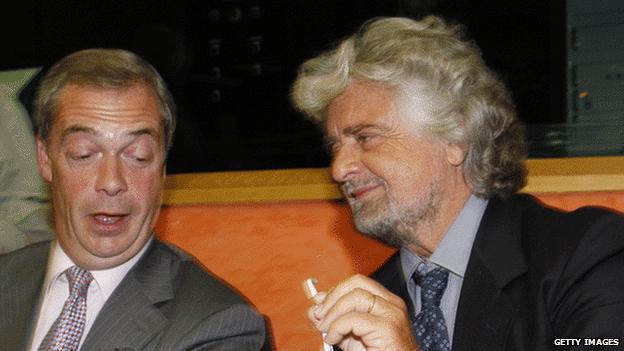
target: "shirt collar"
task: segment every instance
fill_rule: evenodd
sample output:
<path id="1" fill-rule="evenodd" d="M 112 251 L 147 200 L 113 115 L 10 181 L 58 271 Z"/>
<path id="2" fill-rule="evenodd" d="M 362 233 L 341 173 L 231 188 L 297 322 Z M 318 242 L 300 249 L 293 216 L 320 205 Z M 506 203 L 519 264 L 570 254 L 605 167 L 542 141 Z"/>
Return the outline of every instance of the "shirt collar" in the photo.
<path id="1" fill-rule="evenodd" d="M 428 262 L 444 268 L 457 275 L 463 278 L 465 273 L 475 237 L 482 217 L 488 202 L 488 201 L 475 196 L 471 195 L 449 229 L 445 234 L 436 249 L 427 261 Z M 407 282 L 421 263 L 427 262 L 414 254 L 406 248 L 402 248 L 400 252 L 401 264 Z"/>
<path id="2" fill-rule="evenodd" d="M 151 236 L 148 241 L 138 253 L 129 260 L 118 266 L 108 269 L 90 271 L 94 279 L 93 282 L 98 286 L 104 297 L 106 299 L 110 296 L 128 272 L 139 260 L 150 245 L 153 240 L 153 236 Z M 59 244 L 57 240 L 53 240 L 50 249 L 50 254 L 48 260 L 48 266 L 44 282 L 45 294 L 47 294 L 52 287 L 53 283 L 59 279 L 66 282 L 66 278 L 63 273 L 69 268 L 75 265 Z M 95 285 L 92 282 L 91 286 Z"/>
<path id="3" fill-rule="evenodd" d="M 44 281 L 44 293 L 47 295 L 53 284 L 57 279 L 65 280 L 66 279 L 63 273 L 69 268 L 74 265 L 73 261 L 68 257 L 60 246 L 57 240 L 52 240 L 50 248 L 50 253 L 48 259 L 47 269 L 46 274 Z"/>

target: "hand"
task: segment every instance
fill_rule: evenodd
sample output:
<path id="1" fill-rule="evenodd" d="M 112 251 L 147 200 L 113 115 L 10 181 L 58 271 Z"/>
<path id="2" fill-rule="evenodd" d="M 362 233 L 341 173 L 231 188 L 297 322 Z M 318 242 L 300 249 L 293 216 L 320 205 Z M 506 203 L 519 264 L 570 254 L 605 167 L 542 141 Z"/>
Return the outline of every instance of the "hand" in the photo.
<path id="1" fill-rule="evenodd" d="M 308 309 L 308 316 L 321 332 L 326 332 L 325 342 L 333 345 L 337 345 L 344 351 L 403 351 L 420 350 L 413 336 L 406 306 L 403 300 L 390 292 L 378 283 L 371 279 L 362 275 L 355 275 L 339 284 L 327 293 L 322 292 L 315 296 L 314 301 L 318 304 Z"/>

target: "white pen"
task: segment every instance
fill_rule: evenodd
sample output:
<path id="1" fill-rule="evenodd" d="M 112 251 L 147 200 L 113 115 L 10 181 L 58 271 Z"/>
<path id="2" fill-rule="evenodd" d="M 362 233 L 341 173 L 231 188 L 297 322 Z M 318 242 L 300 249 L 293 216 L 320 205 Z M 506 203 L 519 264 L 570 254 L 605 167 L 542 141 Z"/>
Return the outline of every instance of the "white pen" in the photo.
<path id="1" fill-rule="evenodd" d="M 318 292 L 315 285 L 317 282 L 317 280 L 313 278 L 309 278 L 303 281 L 303 288 L 306 295 L 308 299 L 311 299 L 318 294 Z M 325 351 L 334 351 L 333 347 L 325 342 L 323 341 L 322 350 Z M 323 332 L 322 333 L 323 340 L 325 339 L 326 334 L 327 333 Z"/>

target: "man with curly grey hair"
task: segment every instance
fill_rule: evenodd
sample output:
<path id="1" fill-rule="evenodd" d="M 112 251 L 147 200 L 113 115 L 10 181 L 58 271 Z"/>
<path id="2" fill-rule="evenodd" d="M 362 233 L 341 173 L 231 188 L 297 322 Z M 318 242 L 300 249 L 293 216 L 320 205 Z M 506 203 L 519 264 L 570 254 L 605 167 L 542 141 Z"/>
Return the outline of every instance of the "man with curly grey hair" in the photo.
<path id="1" fill-rule="evenodd" d="M 302 64 L 291 92 L 295 106 L 312 120 L 322 125 L 332 157 L 332 175 L 350 205 L 357 230 L 401 249 L 370 278 L 358 275 L 345 280 L 329 291 L 318 294 L 308 316 L 325 335 L 325 342 L 346 350 L 550 350 L 558 347 L 557 340 L 571 338 L 617 338 L 624 335 L 624 282 L 611 280 L 613 273 L 624 271 L 624 220 L 618 215 L 598 209 L 582 209 L 566 214 L 542 207 L 532 197 L 514 194 L 524 186 L 526 149 L 522 126 L 515 114 L 513 102 L 504 85 L 482 60 L 479 48 L 463 37 L 462 29 L 431 15 L 419 21 L 405 18 L 372 19 L 333 49 Z"/>

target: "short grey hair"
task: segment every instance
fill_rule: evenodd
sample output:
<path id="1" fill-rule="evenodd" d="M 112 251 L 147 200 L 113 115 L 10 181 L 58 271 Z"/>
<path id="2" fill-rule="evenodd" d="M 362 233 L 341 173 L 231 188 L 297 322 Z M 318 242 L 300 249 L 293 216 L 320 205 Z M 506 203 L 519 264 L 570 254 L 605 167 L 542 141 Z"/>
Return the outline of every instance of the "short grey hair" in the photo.
<path id="1" fill-rule="evenodd" d="M 514 103 L 504 84 L 483 62 L 479 48 L 472 42 L 465 40 L 462 26 L 448 24 L 439 17 L 429 16 L 417 21 L 407 18 L 384 18 L 372 20 L 366 23 L 354 34 L 343 40 L 334 48 L 302 64 L 291 90 L 291 98 L 296 108 L 316 123 L 324 123 L 327 106 L 355 80 L 372 82 L 393 89 L 398 102 L 403 106 L 409 106 L 412 92 L 418 87 L 435 102 L 434 107 L 425 121 L 420 121 L 420 127 L 431 136 L 461 146 L 466 153 L 464 173 L 475 195 L 485 198 L 509 196 L 524 186 L 526 181 L 526 169 L 525 162 L 527 149 L 524 139 L 524 127 L 516 116 Z"/>
<path id="2" fill-rule="evenodd" d="M 137 84 L 141 84 L 150 90 L 156 99 L 164 132 L 165 153 L 171 148 L 176 125 L 176 108 L 174 100 L 164 81 L 152 65 L 132 52 L 119 49 L 104 49 L 99 48 L 82 50 L 66 56 L 52 66 L 45 74 L 37 89 L 33 106 L 33 117 L 38 136 L 46 142 L 57 113 L 59 93 L 68 85 L 84 86 L 107 89 L 124 89 L 129 88 Z"/>

